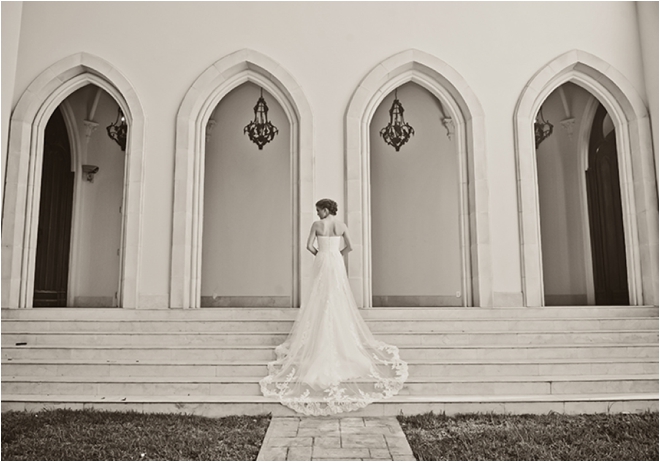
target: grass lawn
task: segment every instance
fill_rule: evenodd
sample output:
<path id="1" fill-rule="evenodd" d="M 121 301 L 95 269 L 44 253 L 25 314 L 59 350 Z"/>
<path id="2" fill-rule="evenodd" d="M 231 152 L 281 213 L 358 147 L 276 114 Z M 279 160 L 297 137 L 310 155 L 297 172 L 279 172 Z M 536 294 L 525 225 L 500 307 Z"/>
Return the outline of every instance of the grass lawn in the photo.
<path id="1" fill-rule="evenodd" d="M 558 414 L 513 416 L 515 415 L 473 414 L 451 416 L 428 414 L 413 416 L 399 416 L 399 420 L 417 460 L 653 460 L 658 461 L 658 412 L 640 414 L 624 414 L 568 415 Z"/>
<path id="2" fill-rule="evenodd" d="M 134 412 L 108 412 L 88 410 L 80 411 L 60 409 L 35 413 L 21 412 L 2 413 L 2 460 L 256 460 L 262 442 L 270 420 L 270 416 L 235 416 L 220 418 L 209 418 L 189 415 L 149 414 Z"/>

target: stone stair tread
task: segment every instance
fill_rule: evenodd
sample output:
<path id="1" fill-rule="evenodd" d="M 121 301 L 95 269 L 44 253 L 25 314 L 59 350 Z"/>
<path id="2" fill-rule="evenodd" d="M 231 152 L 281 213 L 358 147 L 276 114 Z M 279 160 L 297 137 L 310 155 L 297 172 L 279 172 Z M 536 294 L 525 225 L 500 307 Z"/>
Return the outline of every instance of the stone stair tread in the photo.
<path id="1" fill-rule="evenodd" d="M 18 402 L 103 403 L 242 403 L 279 403 L 276 399 L 259 396 L 228 395 L 218 396 L 179 396 L 157 395 L 135 396 L 126 395 L 108 396 L 84 395 L 34 395 L 2 394 L 2 402 Z M 577 394 L 555 395 L 495 395 L 483 396 L 457 395 L 445 396 L 399 395 L 377 402 L 384 403 L 452 403 L 456 402 L 473 403 L 502 402 L 558 402 L 577 401 L 581 402 L 594 401 L 641 401 L 658 400 L 658 393 L 614 393 L 612 394 Z"/>
<path id="2" fill-rule="evenodd" d="M 17 318 L 9 319 L 3 319 L 3 322 L 25 322 L 29 323 L 40 322 L 69 322 L 92 323 L 107 323 L 111 322 L 128 323 L 143 323 L 160 322 L 167 323 L 200 322 L 222 323 L 227 322 L 291 322 L 295 320 L 295 316 L 283 319 L 282 317 L 262 318 L 215 318 L 211 319 L 205 318 L 196 318 L 180 319 L 166 318 L 108 319 L 93 319 L 59 318 L 55 319 L 47 318 L 39 318 L 21 319 Z M 522 322 L 529 321 L 609 321 L 632 320 L 657 320 L 657 316 L 646 316 L 632 315 L 624 318 L 620 317 L 584 317 L 580 316 L 563 318 L 557 317 L 535 317 L 531 318 L 511 317 L 503 317 L 495 316 L 491 318 L 453 319 L 444 318 L 430 319 L 419 319 L 407 317 L 379 318 L 370 316 L 363 319 L 367 322 L 416 322 L 423 323 L 431 321 L 463 322 L 506 321 Z"/>
<path id="3" fill-rule="evenodd" d="M 95 365 L 104 365 L 108 364 L 119 365 L 132 365 L 136 364 L 145 365 L 197 365 L 202 366 L 225 365 L 235 366 L 246 365 L 265 365 L 271 361 L 265 360 L 248 361 L 244 360 L 180 360 L 170 359 L 153 361 L 149 360 L 107 360 L 73 359 L 4 359 L 1 364 L 20 364 L 31 365 L 44 364 L 67 365 L 80 365 L 84 364 Z M 630 363 L 656 363 L 658 358 L 587 358 L 513 359 L 481 359 L 433 360 L 429 359 L 407 360 L 407 364 L 444 364 L 449 365 L 472 364 L 554 364 L 558 363 L 568 364 L 615 363 L 625 362 Z"/>
<path id="4" fill-rule="evenodd" d="M 276 331 L 59 331 L 55 332 L 51 331 L 4 331 L 2 335 L 135 335 L 137 334 L 170 336 L 197 335 L 288 335 L 288 332 Z M 376 331 L 372 330 L 373 335 L 377 336 L 382 335 L 454 335 L 477 334 L 503 334 L 507 335 L 516 334 L 565 334 L 568 332 L 553 330 L 496 330 L 484 331 L 480 330 L 458 331 L 425 330 L 405 331 Z M 611 334 L 632 333 L 655 333 L 660 332 L 658 328 L 654 329 L 631 329 L 603 330 L 599 329 L 589 330 L 572 330 L 568 333 L 574 334 L 589 333 Z"/>
<path id="5" fill-rule="evenodd" d="M 433 311 L 437 312 L 458 311 L 462 313 L 479 312 L 489 312 L 498 313 L 510 311 L 519 312 L 538 312 L 561 311 L 573 312 L 578 309 L 585 310 L 597 310 L 601 312 L 608 310 L 623 311 L 629 311 L 633 309 L 644 309 L 657 310 L 659 306 L 651 305 L 588 305 L 572 306 L 561 306 L 528 307 L 522 306 L 498 307 L 436 306 L 400 307 L 396 306 L 360 308 L 360 312 L 384 312 L 400 310 L 411 311 Z M 204 314 L 228 314 L 234 312 L 298 312 L 299 308 L 287 307 L 224 307 L 218 308 L 205 307 L 186 310 L 162 308 L 158 309 L 140 309 L 138 315 L 143 314 L 149 315 L 158 314 L 176 313 L 185 316 Z M 90 310 L 97 314 L 119 313 L 127 310 L 120 308 L 96 307 L 49 307 L 47 308 L 34 308 L 30 310 L 34 313 L 50 312 L 55 313 L 73 313 Z M 7 308 L 2 308 L 2 313 L 8 316 L 16 313 L 15 309 Z"/>
<path id="6" fill-rule="evenodd" d="M 207 383 L 257 383 L 262 378 L 258 376 L 227 376 L 223 377 L 207 376 L 198 377 L 180 376 L 167 377 L 163 376 L 130 376 L 126 377 L 118 376 L 99 377 L 95 376 L 11 376 L 3 375 L 2 382 L 53 382 L 66 383 L 70 382 L 83 383 L 120 383 L 124 382 L 135 383 L 194 383 L 198 382 Z M 658 380 L 658 374 L 625 374 L 623 375 L 578 375 L 527 376 L 414 376 L 407 379 L 406 383 L 439 383 L 468 382 L 472 383 L 487 382 L 546 382 L 597 381 L 634 380 Z"/>
<path id="7" fill-rule="evenodd" d="M 237 350 L 273 350 L 274 346 L 268 345 L 174 345 L 145 344 L 141 345 L 83 345 L 77 344 L 65 345 L 46 344 L 38 345 L 6 345 L 2 348 L 27 349 L 74 349 L 97 350 L 148 350 L 152 349 L 165 350 L 216 350 L 220 349 Z M 469 345 L 411 345 L 397 345 L 399 350 L 416 349 L 451 350 L 476 349 L 480 350 L 487 349 L 545 349 L 578 348 L 618 348 L 623 347 L 627 348 L 644 347 L 659 347 L 658 343 L 628 343 L 624 344 L 618 343 L 590 343 L 586 344 L 531 344 L 527 345 L 513 344 Z"/>

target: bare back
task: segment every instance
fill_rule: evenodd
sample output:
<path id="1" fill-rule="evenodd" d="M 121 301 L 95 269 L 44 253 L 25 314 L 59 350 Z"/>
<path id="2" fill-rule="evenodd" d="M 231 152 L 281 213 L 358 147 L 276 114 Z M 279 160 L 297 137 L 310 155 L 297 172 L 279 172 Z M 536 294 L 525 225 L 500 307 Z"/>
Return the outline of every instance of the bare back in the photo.
<path id="1" fill-rule="evenodd" d="M 346 231 L 346 225 L 342 222 L 335 218 L 330 219 L 325 219 L 317 221 L 316 236 L 342 236 Z"/>

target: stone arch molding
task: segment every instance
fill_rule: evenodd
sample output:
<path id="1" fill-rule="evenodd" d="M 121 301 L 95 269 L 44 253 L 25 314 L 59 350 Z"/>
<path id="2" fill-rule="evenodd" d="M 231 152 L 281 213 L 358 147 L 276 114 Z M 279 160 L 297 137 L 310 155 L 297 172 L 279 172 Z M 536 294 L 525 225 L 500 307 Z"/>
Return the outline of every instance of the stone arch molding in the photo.
<path id="1" fill-rule="evenodd" d="M 514 112 L 515 146 L 519 199 L 522 285 L 526 306 L 542 306 L 544 301 L 537 171 L 533 130 L 534 119 L 541 105 L 553 90 L 567 82 L 575 83 L 590 92 L 604 105 L 614 122 L 617 133 L 617 142 L 630 300 L 631 305 L 647 304 L 658 305 L 658 214 L 657 191 L 649 115 L 644 103 L 630 82 L 617 70 L 601 59 L 584 51 L 572 50 L 556 58 L 541 69 L 532 77 L 522 92 Z"/>
<path id="2" fill-rule="evenodd" d="M 117 102 L 127 119 L 129 130 L 126 151 L 127 170 L 124 179 L 121 267 L 120 282 L 118 297 L 120 306 L 127 308 L 136 308 L 137 304 L 141 233 L 141 216 L 143 185 L 143 167 L 144 113 L 139 100 L 131 84 L 113 65 L 96 56 L 82 52 L 63 59 L 48 68 L 35 79 L 24 92 L 13 111 L 10 123 L 2 234 L 3 257 L 2 270 L 2 306 L 12 308 L 27 308 L 32 306 L 40 193 L 44 130 L 52 113 L 65 98 L 78 89 L 91 83 L 107 91 Z"/>
<path id="3" fill-rule="evenodd" d="M 309 289 L 305 279 L 300 278 L 301 268 L 306 275 L 311 269 L 311 260 L 301 258 L 300 249 L 305 237 L 301 227 L 309 225 L 313 218 L 313 213 L 300 211 L 312 208 L 308 205 L 313 203 L 313 162 L 311 110 L 300 86 L 282 67 L 271 59 L 253 50 L 244 49 L 226 56 L 209 67 L 197 78 L 184 97 L 177 116 L 176 128 L 175 183 L 174 200 L 170 303 L 171 308 L 196 308 L 200 307 L 201 287 L 201 256 L 202 248 L 205 139 L 206 127 L 212 112 L 223 97 L 233 89 L 248 81 L 252 82 L 266 89 L 284 109 L 291 127 L 292 196 L 294 205 L 293 248 L 294 272 L 293 303 L 296 307 Z"/>
<path id="4" fill-rule="evenodd" d="M 375 111 L 387 94 L 397 87 L 410 81 L 417 83 L 438 98 L 448 110 L 454 122 L 459 156 L 461 209 L 463 272 L 463 288 L 465 294 L 471 294 L 472 300 L 466 303 L 476 306 L 492 306 L 493 300 L 489 219 L 489 189 L 487 175 L 487 160 L 484 142 L 485 138 L 484 112 L 475 94 L 462 76 L 450 66 L 434 56 L 418 50 L 411 49 L 394 55 L 378 64 L 362 81 L 354 92 L 346 113 L 345 179 L 346 189 L 346 219 L 353 236 L 354 244 L 348 267 L 349 278 L 358 305 L 369 308 L 372 303 L 369 153 L 370 149 L 369 125 Z"/>

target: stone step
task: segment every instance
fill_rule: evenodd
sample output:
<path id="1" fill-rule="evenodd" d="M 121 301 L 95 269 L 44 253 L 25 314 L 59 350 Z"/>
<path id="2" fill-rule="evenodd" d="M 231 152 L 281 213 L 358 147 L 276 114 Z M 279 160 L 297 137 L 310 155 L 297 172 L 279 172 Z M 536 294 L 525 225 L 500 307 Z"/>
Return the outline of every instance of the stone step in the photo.
<path id="1" fill-rule="evenodd" d="M 350 413 L 351 416 L 389 416 L 401 414 L 413 415 L 432 411 L 446 414 L 475 413 L 545 414 L 551 412 L 570 414 L 595 413 L 637 413 L 647 411 L 658 411 L 658 393 L 614 393 L 608 394 L 524 395 L 507 395 L 503 396 L 483 395 L 445 396 L 398 396 L 371 404 L 362 410 Z M 240 414 L 249 415 L 271 414 L 276 416 L 297 415 L 273 399 L 260 396 L 183 396 L 125 395 L 112 396 L 84 395 L 26 395 L 2 394 L 2 411 L 39 411 L 45 408 L 94 409 L 113 411 L 133 411 L 153 413 L 182 413 L 216 417 Z M 335 417 L 346 417 L 342 414 Z"/>
<path id="2" fill-rule="evenodd" d="M 192 358 L 208 361 L 234 361 L 239 360 L 254 361 L 275 359 L 274 349 L 269 346 L 137 346 L 130 347 L 116 346 L 71 346 L 27 346 L 7 346 L 2 348 L 2 359 L 19 359 L 117 360 L 184 360 Z M 617 344 L 583 345 L 504 345 L 415 347 L 399 345 L 400 355 L 405 360 L 434 359 L 532 359 L 635 358 L 658 358 L 658 343 L 621 345 Z"/>
<path id="3" fill-rule="evenodd" d="M 532 308 L 524 307 L 502 308 L 454 307 L 429 307 L 377 308 L 360 309 L 361 315 L 366 319 L 431 319 L 435 320 L 464 319 L 495 319 L 572 318 L 607 318 L 658 317 L 658 307 L 652 306 L 571 306 L 567 307 L 548 307 Z M 298 312 L 298 308 L 206 308 L 185 310 L 179 309 L 134 310 L 114 308 L 51 308 L 9 309 L 3 308 L 1 312 L 2 320 L 18 319 L 29 320 L 109 320 L 217 320 L 244 319 L 270 319 L 293 320 Z"/>
<path id="4" fill-rule="evenodd" d="M 213 396 L 232 395 L 257 396 L 261 394 L 259 383 L 260 377 L 69 377 L 35 376 L 5 376 L 2 382 L 2 394 L 31 394 L 117 396 L 143 395 L 166 396 Z M 502 377 L 410 377 L 399 394 L 410 395 L 458 396 L 463 395 L 508 395 L 515 394 L 526 395 L 596 393 L 658 393 L 658 375 L 643 375 L 601 376 L 556 376 Z"/>
<path id="5" fill-rule="evenodd" d="M 249 376 L 262 377 L 267 374 L 266 361 L 202 361 L 198 360 L 178 361 L 133 361 L 17 360 L 2 361 L 2 374 L 17 376 L 133 376 L 177 376 L 200 377 Z M 481 375 L 490 377 L 498 376 L 571 375 L 587 374 L 592 375 L 650 374 L 659 372 L 657 359 L 625 359 L 600 359 L 496 360 L 467 360 L 447 361 L 418 360 L 408 362 L 410 376 L 439 376 L 452 377 Z"/>
<path id="6" fill-rule="evenodd" d="M 2 346 L 31 345 L 72 345 L 119 346 L 161 345 L 176 346 L 212 346 L 216 347 L 224 345 L 241 346 L 277 346 L 286 339 L 287 334 L 282 332 L 149 332 L 140 334 L 119 332 L 2 332 Z M 654 330 L 629 330 L 517 332 L 513 331 L 469 332 L 431 332 L 427 331 L 411 332 L 374 332 L 375 338 L 394 345 L 421 346 L 466 345 L 474 346 L 503 344 L 522 345 L 574 344 L 578 345 L 597 344 L 623 344 L 658 343 L 657 324 Z"/>
<path id="7" fill-rule="evenodd" d="M 368 319 L 367 324 L 373 332 L 480 332 L 509 331 L 513 332 L 590 331 L 630 330 L 657 328 L 658 318 L 646 317 L 637 318 L 578 318 L 562 319 L 550 318 L 528 319 L 476 319 L 444 320 L 412 319 L 408 318 L 388 320 Z M 124 333 L 178 332 L 272 332 L 289 333 L 293 325 L 293 321 L 272 319 L 252 320 L 236 320 L 47 320 L 3 320 L 2 325 L 2 333 L 23 332 L 118 332 Z"/>

